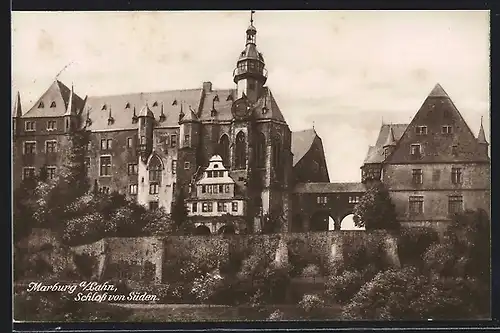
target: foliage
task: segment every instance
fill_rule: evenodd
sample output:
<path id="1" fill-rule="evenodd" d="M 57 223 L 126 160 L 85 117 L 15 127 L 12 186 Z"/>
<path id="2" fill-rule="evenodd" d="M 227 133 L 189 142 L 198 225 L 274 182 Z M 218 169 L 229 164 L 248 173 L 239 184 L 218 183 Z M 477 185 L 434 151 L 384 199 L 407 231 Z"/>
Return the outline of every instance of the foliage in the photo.
<path id="1" fill-rule="evenodd" d="M 223 278 L 220 274 L 220 271 L 217 269 L 212 272 L 207 273 L 202 276 L 195 279 L 193 285 L 191 292 L 195 295 L 197 299 L 203 303 L 212 301 L 214 296 L 219 289 L 223 286 Z"/>
<path id="2" fill-rule="evenodd" d="M 301 276 L 306 278 L 319 277 L 321 274 L 320 270 L 318 266 L 314 264 L 309 264 L 311 265 L 307 265 L 303 270 Z"/>
<path id="3" fill-rule="evenodd" d="M 340 275 L 333 276 L 328 279 L 325 287 L 327 295 L 332 298 L 332 301 L 337 303 L 342 304 L 346 303 L 353 295 L 357 293 L 364 283 L 366 282 L 363 278 L 363 274 L 358 271 L 345 271 Z"/>
<path id="4" fill-rule="evenodd" d="M 281 311 L 278 309 L 277 309 L 269 315 L 268 320 L 279 321 L 284 320 L 285 318 L 285 314 Z"/>
<path id="5" fill-rule="evenodd" d="M 325 303 L 323 299 L 321 299 L 318 295 L 314 294 L 305 294 L 302 299 L 298 304 L 301 309 L 305 312 L 306 316 L 312 319 L 316 317 L 321 317 L 323 308 Z"/>
<path id="6" fill-rule="evenodd" d="M 171 217 L 174 224 L 174 231 L 180 234 L 185 234 L 190 232 L 190 224 L 187 217 L 188 216 L 187 207 L 185 201 L 186 197 L 184 192 L 181 187 L 177 193 L 176 197 L 172 206 Z"/>
<path id="7" fill-rule="evenodd" d="M 263 215 L 262 220 L 262 233 L 267 234 L 276 233 L 280 232 L 282 227 L 285 222 L 285 219 L 283 211 L 281 207 L 277 208 L 274 208 L 266 214 Z"/>
<path id="8" fill-rule="evenodd" d="M 409 264 L 421 268 L 423 265 L 423 257 L 427 249 L 433 244 L 437 244 L 439 241 L 439 236 L 435 230 L 431 228 L 401 228 L 398 239 L 398 253 L 400 260 L 403 265 Z"/>
<path id="9" fill-rule="evenodd" d="M 353 211 L 353 218 L 354 222 L 357 227 L 364 227 L 368 230 L 379 229 L 398 229 L 399 225 L 396 219 L 396 211 L 387 189 L 381 182 L 376 182 L 370 186 L 360 199 L 359 203 L 356 204 Z"/>
<path id="10" fill-rule="evenodd" d="M 401 269 L 392 269 L 379 273 L 369 282 L 365 284 L 344 309 L 344 316 L 348 319 L 404 319 L 408 320 L 417 319 L 471 319 L 489 316 L 490 279 L 489 270 L 489 222 L 487 214 L 483 211 L 468 211 L 455 217 L 446 232 L 444 241 L 440 243 L 432 243 L 424 255 L 424 270 L 411 266 L 407 266 Z"/>
<path id="11" fill-rule="evenodd" d="M 160 208 L 155 210 L 146 210 L 141 214 L 140 218 L 142 222 L 141 225 L 143 225 L 141 233 L 145 235 L 152 236 L 157 236 L 170 234 L 173 230 L 173 223 L 170 216 L 166 212 L 163 208 Z"/>

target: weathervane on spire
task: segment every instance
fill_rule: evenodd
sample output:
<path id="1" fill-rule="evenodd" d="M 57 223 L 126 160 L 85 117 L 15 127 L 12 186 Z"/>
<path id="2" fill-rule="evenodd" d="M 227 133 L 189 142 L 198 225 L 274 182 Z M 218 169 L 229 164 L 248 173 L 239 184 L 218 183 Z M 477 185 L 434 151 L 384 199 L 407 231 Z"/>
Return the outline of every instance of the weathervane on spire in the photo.
<path id="1" fill-rule="evenodd" d="M 253 15 L 255 12 L 255 10 L 251 10 L 251 17 L 250 22 L 252 26 L 253 24 Z"/>

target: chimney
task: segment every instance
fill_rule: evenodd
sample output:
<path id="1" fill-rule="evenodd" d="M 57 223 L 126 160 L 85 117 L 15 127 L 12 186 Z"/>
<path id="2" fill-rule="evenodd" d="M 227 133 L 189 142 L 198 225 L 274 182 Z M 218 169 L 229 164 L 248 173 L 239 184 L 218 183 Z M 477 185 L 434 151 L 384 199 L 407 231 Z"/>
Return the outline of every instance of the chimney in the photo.
<path id="1" fill-rule="evenodd" d="M 210 82 L 203 82 L 203 90 L 206 92 L 211 92 L 212 90 L 212 83 Z"/>

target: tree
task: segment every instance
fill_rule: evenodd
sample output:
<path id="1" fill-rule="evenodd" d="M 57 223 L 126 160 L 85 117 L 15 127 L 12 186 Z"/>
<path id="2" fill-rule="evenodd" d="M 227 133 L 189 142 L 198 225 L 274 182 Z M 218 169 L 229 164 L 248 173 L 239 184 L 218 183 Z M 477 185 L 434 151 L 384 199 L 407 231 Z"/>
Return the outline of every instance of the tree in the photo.
<path id="1" fill-rule="evenodd" d="M 180 188 L 175 199 L 172 208 L 171 217 L 174 224 L 174 228 L 177 232 L 184 233 L 188 231 L 189 229 L 187 215 L 188 215 L 187 208 L 185 201 L 185 195 L 183 190 Z"/>
<path id="2" fill-rule="evenodd" d="M 281 228 L 285 221 L 283 214 L 283 212 L 281 208 L 274 208 L 266 214 L 263 215 L 263 222 L 262 233 L 267 234 L 280 232 Z"/>
<path id="3" fill-rule="evenodd" d="M 359 203 L 354 207 L 353 216 L 354 223 L 358 227 L 364 227 L 368 230 L 373 229 L 397 229 L 399 225 L 396 218 L 396 212 L 395 207 L 385 186 L 381 182 L 377 182 L 369 187 L 362 197 L 360 199 Z"/>

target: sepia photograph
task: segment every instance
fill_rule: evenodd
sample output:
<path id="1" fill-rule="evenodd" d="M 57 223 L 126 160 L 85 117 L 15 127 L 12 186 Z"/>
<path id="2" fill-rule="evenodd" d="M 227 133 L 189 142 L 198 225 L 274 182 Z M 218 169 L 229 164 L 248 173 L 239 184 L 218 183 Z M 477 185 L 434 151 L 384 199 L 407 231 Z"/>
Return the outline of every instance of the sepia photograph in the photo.
<path id="1" fill-rule="evenodd" d="M 13 322 L 124 322 L 128 323 L 306 321 L 490 320 L 491 314 L 490 11 L 330 11 L 248 10 L 236 11 L 12 11 L 12 91 L 11 95 Z"/>

